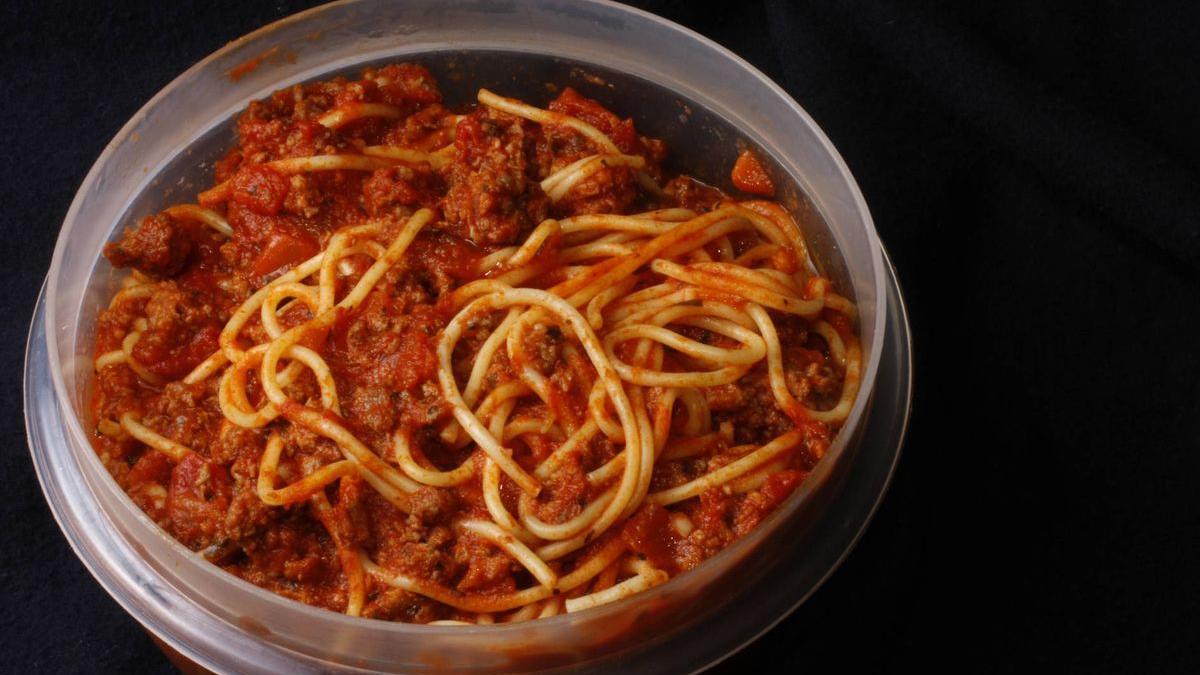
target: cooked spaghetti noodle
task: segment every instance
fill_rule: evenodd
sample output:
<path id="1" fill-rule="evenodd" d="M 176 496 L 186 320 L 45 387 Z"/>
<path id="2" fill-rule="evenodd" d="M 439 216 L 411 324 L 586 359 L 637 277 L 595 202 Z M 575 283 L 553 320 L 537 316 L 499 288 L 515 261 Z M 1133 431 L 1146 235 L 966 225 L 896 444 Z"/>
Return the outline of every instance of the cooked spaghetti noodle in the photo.
<path id="1" fill-rule="evenodd" d="M 532 620 L 618 601 L 688 570 L 750 530 L 787 497 L 824 453 L 857 396 L 862 364 L 851 303 L 818 274 L 798 225 L 772 201 L 738 201 L 682 175 L 665 181 L 662 144 L 570 88 L 543 109 L 480 89 L 477 106 L 461 115 L 446 110 L 430 74 L 416 65 L 369 70 L 357 81 L 336 80 L 293 88 L 253 105 L 238 121 L 239 144 L 217 165 L 215 187 L 145 219 L 105 251 L 111 263 L 133 269 L 100 318 L 96 340 L 95 448 L 137 504 L 179 540 L 232 573 L 288 597 L 352 615 L 446 625 Z M 754 170 L 753 193 L 774 190 L 758 161 L 739 160 Z"/>

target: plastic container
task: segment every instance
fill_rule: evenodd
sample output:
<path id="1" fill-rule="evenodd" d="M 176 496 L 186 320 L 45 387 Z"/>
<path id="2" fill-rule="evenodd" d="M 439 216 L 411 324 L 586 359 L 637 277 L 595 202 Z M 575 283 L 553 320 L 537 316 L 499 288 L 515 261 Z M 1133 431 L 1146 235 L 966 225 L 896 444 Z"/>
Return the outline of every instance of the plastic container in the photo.
<path id="1" fill-rule="evenodd" d="M 26 372 L 26 412 L 33 456 L 49 502 L 73 548 L 101 583 L 139 621 L 186 657 L 213 671 L 296 672 L 366 669 L 496 671 L 614 666 L 629 670 L 695 670 L 730 652 L 784 615 L 819 584 L 853 543 L 886 485 L 907 414 L 906 384 L 889 385 L 889 432 L 861 453 L 871 395 L 887 340 L 889 362 L 907 363 L 907 336 L 902 311 L 865 204 L 845 165 L 817 126 L 781 89 L 739 58 L 697 34 L 638 10 L 606 3 L 570 1 L 444 3 L 436 0 L 362 1 L 324 6 L 272 24 L 222 48 L 168 85 L 125 125 L 89 172 L 64 221 L 31 335 Z M 706 178 L 719 182 L 740 146 L 751 145 L 769 157 L 776 176 L 793 185 L 783 198 L 806 216 L 804 227 L 828 274 L 857 301 L 865 361 L 863 387 L 846 426 L 811 478 L 759 528 L 703 565 L 633 599 L 574 614 L 521 624 L 473 627 L 418 626 L 353 618 L 292 602 L 230 576 L 171 539 L 138 510 L 102 467 L 84 433 L 96 314 L 113 292 L 115 274 L 99 254 L 104 244 L 137 218 L 176 201 L 190 201 L 211 177 L 211 163 L 232 143 L 231 120 L 248 102 L 292 83 L 357 71 L 367 64 L 416 59 L 435 70 L 451 103 L 469 101 L 479 86 L 543 103 L 549 96 L 544 83 L 571 84 L 634 117 L 644 133 L 665 138 L 680 166 L 713 168 Z M 847 477 L 859 480 L 856 515 L 842 523 L 821 520 L 846 503 Z M 746 605 L 769 588 L 784 589 L 786 597 Z"/>

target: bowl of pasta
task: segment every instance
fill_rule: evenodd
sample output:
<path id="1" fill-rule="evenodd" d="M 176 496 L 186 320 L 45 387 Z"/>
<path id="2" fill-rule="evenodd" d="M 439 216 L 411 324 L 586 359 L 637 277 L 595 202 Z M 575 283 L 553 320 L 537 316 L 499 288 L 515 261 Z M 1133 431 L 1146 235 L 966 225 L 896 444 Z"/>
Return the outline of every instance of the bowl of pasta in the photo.
<path id="1" fill-rule="evenodd" d="M 804 111 L 762 73 L 701 36 L 649 14 L 605 2 L 395 3 L 362 0 L 324 6 L 274 23 L 222 48 L 164 88 L 120 131 L 86 177 L 64 222 L 30 335 L 25 397 L 31 448 L 48 501 L 70 543 L 101 584 L 146 628 L 192 663 L 217 672 L 417 671 L 510 672 L 604 667 L 695 670 L 726 656 L 787 614 L 820 584 L 853 545 L 886 487 L 907 420 L 910 358 L 904 306 L 862 197 L 838 153 Z"/>

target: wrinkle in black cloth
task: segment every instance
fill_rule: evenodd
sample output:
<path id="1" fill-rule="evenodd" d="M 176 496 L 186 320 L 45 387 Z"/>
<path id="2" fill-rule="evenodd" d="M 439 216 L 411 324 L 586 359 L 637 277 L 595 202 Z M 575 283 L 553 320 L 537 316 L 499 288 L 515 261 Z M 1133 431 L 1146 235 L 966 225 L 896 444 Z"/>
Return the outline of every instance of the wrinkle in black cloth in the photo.
<path id="1" fill-rule="evenodd" d="M 783 86 L 826 131 L 856 176 L 898 271 L 912 314 L 916 362 L 916 397 L 909 439 L 890 492 L 862 540 L 838 571 L 799 610 L 749 647 L 717 667 L 715 672 L 927 668 L 1012 672 L 1043 666 L 1069 672 L 1196 671 L 1200 513 L 1192 488 L 1200 466 L 1200 318 L 1198 207 L 1200 8 L 1193 3 L 1074 2 L 758 1 L 719 4 L 671 0 L 645 0 L 633 4 L 689 26 L 742 56 Z M 270 2 L 89 3 L 49 1 L 0 6 L 0 74 L 7 110 L 0 118 L 7 160 L 0 163 L 2 335 L 4 367 L 1 471 L 7 481 L 0 518 L 7 525 L 0 565 L 4 607 L 0 637 L 6 666 L 61 672 L 172 672 L 169 665 L 134 621 L 101 590 L 74 557 L 43 502 L 25 446 L 19 376 L 27 323 L 62 217 L 89 167 L 124 121 L 169 80 L 229 40 L 315 3 L 289 0 Z"/>

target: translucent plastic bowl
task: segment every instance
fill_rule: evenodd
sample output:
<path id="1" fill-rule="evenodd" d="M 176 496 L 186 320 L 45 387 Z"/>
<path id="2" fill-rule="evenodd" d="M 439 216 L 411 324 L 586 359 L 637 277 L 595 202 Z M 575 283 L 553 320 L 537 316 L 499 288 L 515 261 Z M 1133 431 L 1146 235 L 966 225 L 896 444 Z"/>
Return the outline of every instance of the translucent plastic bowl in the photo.
<path id="1" fill-rule="evenodd" d="M 836 491 L 838 473 L 853 470 L 853 447 L 868 408 L 884 337 L 887 273 L 866 205 L 841 158 L 807 114 L 776 85 L 734 55 L 695 33 L 638 10 L 608 3 L 569 1 L 443 3 L 437 0 L 365 1 L 328 5 L 279 21 L 222 48 L 168 85 L 126 124 L 88 173 L 64 222 L 44 288 L 44 325 L 35 325 L 30 335 L 46 337 L 27 373 L 31 446 L 48 500 L 73 547 L 102 584 L 136 619 L 191 660 L 214 671 L 295 672 L 368 669 L 490 671 L 619 666 L 626 670 L 694 669 L 717 659 L 781 617 L 779 608 L 735 626 L 721 620 L 747 593 L 782 573 L 806 574 L 801 597 L 817 585 L 837 560 L 806 570 L 803 547 L 813 547 L 812 526 Z M 633 599 L 569 615 L 520 624 L 477 627 L 418 626 L 352 618 L 289 601 L 230 576 L 171 539 L 138 510 L 106 472 L 89 445 L 85 430 L 95 319 L 114 289 L 114 272 L 100 256 L 103 245 L 126 225 L 173 202 L 190 201 L 211 177 L 211 164 L 232 141 L 231 119 L 251 101 L 289 84 L 358 70 L 367 64 L 414 59 L 435 69 L 451 103 L 465 103 L 480 85 L 542 103 L 549 96 L 544 83 L 571 84 L 634 117 L 643 133 L 666 138 L 678 164 L 719 183 L 740 146 L 756 147 L 785 184 L 784 200 L 803 214 L 805 230 L 827 272 L 857 303 L 865 359 L 863 386 L 846 426 L 811 478 L 758 529 L 703 565 Z"/>

